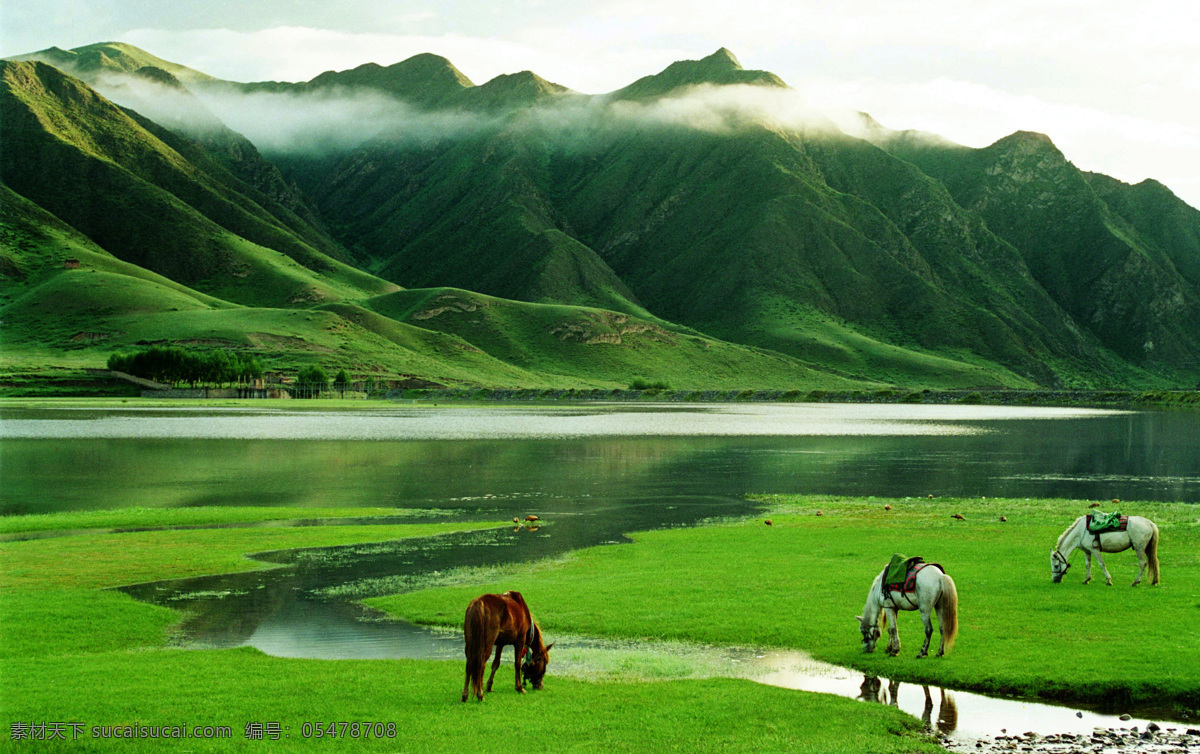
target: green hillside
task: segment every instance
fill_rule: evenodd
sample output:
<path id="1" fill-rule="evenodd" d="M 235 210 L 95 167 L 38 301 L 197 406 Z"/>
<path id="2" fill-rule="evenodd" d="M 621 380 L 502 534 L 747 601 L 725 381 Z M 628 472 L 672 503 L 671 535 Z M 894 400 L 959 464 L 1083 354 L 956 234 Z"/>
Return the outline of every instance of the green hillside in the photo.
<path id="1" fill-rule="evenodd" d="M 78 230 L 113 255 L 187 285 L 239 303 L 276 306 L 384 292 L 396 287 L 330 257 L 305 239 L 318 234 L 315 229 L 294 230 L 301 220 L 279 208 L 280 217 L 258 203 L 254 192 L 204 154 L 203 149 L 130 112 L 122 110 L 79 81 L 46 64 L 0 61 L 0 106 L 3 110 L 4 139 L 0 144 L 0 168 L 9 187 Z"/>
<path id="2" fill-rule="evenodd" d="M 410 289 L 367 300 L 363 306 L 398 321 L 455 335 L 488 353 L 529 371 L 562 376 L 566 382 L 625 388 L 637 376 L 667 381 L 677 389 L 750 386 L 785 389 L 802 385 L 834 389 L 864 388 L 868 384 L 814 368 L 780 354 L 739 346 L 613 311 L 575 306 L 536 304 L 501 299 L 458 289 Z"/>

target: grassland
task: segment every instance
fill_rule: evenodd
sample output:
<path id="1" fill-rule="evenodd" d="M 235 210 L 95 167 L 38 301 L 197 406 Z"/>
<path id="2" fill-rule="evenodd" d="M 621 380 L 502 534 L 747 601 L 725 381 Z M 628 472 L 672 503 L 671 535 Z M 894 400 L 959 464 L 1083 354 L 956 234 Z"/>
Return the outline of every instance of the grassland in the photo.
<path id="1" fill-rule="evenodd" d="M 1050 583 L 1048 553 L 1065 527 L 1088 508 L 1085 502 L 1062 500 L 912 500 L 900 501 L 775 497 L 762 500 L 774 525 L 766 527 L 759 518 L 700 528 L 634 534 L 634 545 L 583 550 L 564 559 L 516 569 L 468 587 L 442 588 L 371 600 L 371 604 L 412 620 L 443 624 L 478 592 L 517 587 L 536 608 L 551 639 L 555 630 L 581 634 L 678 639 L 725 644 L 800 648 L 823 660 L 890 677 L 995 692 L 1095 702 L 1165 703 L 1200 711 L 1200 662 L 1194 630 L 1200 598 L 1200 517 L 1195 505 L 1122 503 L 1121 511 L 1153 518 L 1161 528 L 1162 586 L 1130 589 L 1137 563 L 1130 552 L 1105 558 L 1118 586 L 1082 585 L 1075 570 L 1063 584 Z M 896 550 L 944 564 L 959 586 L 961 631 L 957 644 L 945 659 L 914 659 L 922 633 L 912 613 L 900 616 L 900 633 L 905 645 L 900 658 L 861 654 L 859 633 L 850 618 L 860 614 L 870 582 Z"/>
<path id="2" fill-rule="evenodd" d="M 592 683 L 555 678 L 538 694 L 495 693 L 483 704 L 460 704 L 461 664 L 431 661 L 323 661 L 271 658 L 251 649 L 190 651 L 168 648 L 170 628 L 181 616 L 175 611 L 138 602 L 110 587 L 141 581 L 265 567 L 242 553 L 287 547 L 325 546 L 432 534 L 469 527 L 465 524 L 405 524 L 349 527 L 209 529 L 91 534 L 0 544 L 0 694 L 4 744 L 29 751 L 59 751 L 63 742 L 11 741 L 11 722 L 79 722 L 85 725 L 78 745 L 90 750 L 151 751 L 240 751 L 257 745 L 268 751 L 323 749 L 336 745 L 367 751 L 454 751 L 479 749 L 481 741 L 499 741 L 524 751 L 720 751 L 734 749 L 811 752 L 935 752 L 940 750 L 917 732 L 918 723 L 892 708 L 726 680 L 649 683 Z M 231 726 L 229 740 L 92 740 L 91 726 L 180 725 Z M 331 741 L 303 736 L 304 724 L 339 721 L 394 723 L 395 737 Z M 279 723 L 281 740 L 246 741 L 245 725 Z M 103 523 L 136 526 L 145 521 L 145 510 L 102 514 Z M 14 519 L 12 529 L 44 527 L 44 518 Z M 61 520 L 66 527 L 90 521 L 70 513 Z M 195 520 L 194 514 L 179 512 L 176 525 Z M 171 522 L 171 512 L 154 512 L 158 523 Z M 507 669 L 496 679 L 500 689 L 512 675 Z"/>

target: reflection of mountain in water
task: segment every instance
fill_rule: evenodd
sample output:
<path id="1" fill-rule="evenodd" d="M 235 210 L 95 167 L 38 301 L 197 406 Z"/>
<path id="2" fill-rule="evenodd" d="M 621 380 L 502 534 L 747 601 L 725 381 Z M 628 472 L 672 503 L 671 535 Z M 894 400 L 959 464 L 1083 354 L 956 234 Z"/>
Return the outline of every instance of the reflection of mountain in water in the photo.
<path id="1" fill-rule="evenodd" d="M 88 428 L 136 420 L 173 422 L 183 430 L 191 419 L 125 416 L 119 412 L 70 412 L 80 431 L 60 437 L 6 437 L 0 448 L 6 483 L 0 488 L 0 511 L 22 513 L 72 509 L 83 499 L 114 507 L 158 507 L 206 505 L 447 507 L 484 511 L 502 508 L 522 516 L 530 511 L 583 512 L 604 501 L 703 495 L 737 497 L 752 493 L 805 493 L 892 496 L 1046 497 L 1200 501 L 1200 416 L 1192 412 L 1084 413 L 1061 419 L 1032 408 L 1025 419 L 984 420 L 956 407 L 913 407 L 901 424 L 920 424 L 927 408 L 942 411 L 928 420 L 970 429 L 970 434 L 863 435 L 623 436 L 457 440 L 316 439 L 285 416 L 277 431 L 296 430 L 298 439 L 103 438 Z M 753 412 L 721 417 L 749 433 L 760 425 L 804 428 L 812 416 L 839 416 L 850 410 L 865 418 L 877 407 L 809 406 L 752 406 Z M 5 428 L 44 424 L 24 417 L 49 417 L 36 411 L 19 413 Z M 409 420 L 399 415 L 377 417 L 383 428 Z M 688 415 L 675 411 L 672 420 L 687 425 Z M 518 427 L 526 416 L 503 414 Z M 555 426 L 552 417 L 534 416 L 543 425 Z M 326 419 L 335 424 L 342 415 L 331 413 Z M 656 408 L 637 408 L 653 416 Z"/>

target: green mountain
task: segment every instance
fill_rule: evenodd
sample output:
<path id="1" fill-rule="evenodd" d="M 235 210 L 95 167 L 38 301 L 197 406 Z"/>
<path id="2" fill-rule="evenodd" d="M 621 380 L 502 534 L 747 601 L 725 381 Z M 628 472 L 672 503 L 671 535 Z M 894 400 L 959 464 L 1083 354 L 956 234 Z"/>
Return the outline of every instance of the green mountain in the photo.
<path id="1" fill-rule="evenodd" d="M 468 135 L 421 144 L 379 141 L 343 158 L 324 156 L 288 158 L 280 162 L 314 200 L 325 218 L 388 279 L 418 287 L 451 286 L 517 300 L 597 306 L 682 324 L 725 340 L 766 348 L 867 379 L 948 386 L 1116 382 L 1146 378 L 1115 355 L 1042 285 L 1015 243 L 993 232 L 980 214 L 961 205 L 942 182 L 879 146 L 823 127 L 786 128 L 746 118 L 730 129 L 711 131 L 670 123 L 619 120 L 607 103 L 697 92 L 689 87 L 735 84 L 783 87 L 776 77 L 742 69 L 727 50 L 698 61 L 683 61 L 613 94 L 591 99 L 589 129 L 554 129 L 553 120 L 530 120 L 515 103 L 507 118 Z"/>
<path id="2" fill-rule="evenodd" d="M 37 61 L 47 63 L 83 80 L 93 81 L 103 74 L 129 74 L 146 67 L 152 67 L 168 72 L 175 78 L 190 84 L 215 81 L 214 77 L 193 69 L 161 59 L 132 45 L 116 42 L 104 42 L 66 50 L 56 47 L 10 58 L 15 61 L 33 62 Z"/>
<path id="3" fill-rule="evenodd" d="M 428 310 L 412 303 L 449 294 L 446 290 L 403 292 L 410 312 L 394 297 L 398 287 L 340 261 L 344 247 L 254 185 L 284 185 L 277 170 L 240 137 L 220 124 L 185 90 L 169 112 L 201 121 L 171 122 L 176 131 L 114 104 L 80 81 L 44 63 L 0 61 L 0 101 L 4 135 L 0 155 L 0 317 L 4 324 L 4 365 L 15 371 L 102 365 L 110 352 L 153 343 L 172 343 L 197 348 L 224 347 L 256 353 L 277 370 L 315 361 L 382 378 L 415 378 L 442 384 L 523 387 L 624 386 L 639 375 L 667 379 L 682 387 L 791 387 L 798 383 L 843 388 L 863 385 L 776 354 L 760 352 L 613 311 L 510 302 L 457 291 L 490 313 L 486 328 L 447 326 L 451 317 L 430 324 Z M 132 74 L 173 90 L 179 81 L 161 69 L 138 69 Z M 580 276 L 568 247 L 557 266 Z M 199 140 L 182 134 L 202 130 Z"/>
<path id="4" fill-rule="evenodd" d="M 1044 136 L 1020 133 L 976 151 L 918 132 L 892 132 L 863 115 L 864 138 L 851 137 L 817 116 L 791 125 L 709 96 L 726 86 L 757 87 L 754 99 L 789 93 L 774 74 L 745 70 L 725 48 L 701 60 L 681 61 L 608 95 L 580 95 L 526 71 L 474 85 L 446 59 L 424 54 L 387 67 L 370 64 L 297 83 L 234 84 L 199 76 L 128 46 L 99 45 L 54 55 L 77 71 L 79 55 L 102 53 L 88 75 L 108 96 L 44 63 L 0 63 L 1 167 L 7 200 L 0 230 L 0 314 L 6 325 L 6 360 L 55 359 L 82 365 L 140 341 L 224 345 L 256 352 L 282 366 L 316 361 L 365 373 L 494 386 L 623 386 L 635 377 L 664 378 L 677 387 L 1106 386 L 1193 384 L 1200 373 L 1200 214 L 1152 180 L 1135 186 L 1077 170 Z M 408 104 L 412 119 L 355 148 L 274 143 L 264 152 L 214 117 L 205 97 L 262 92 L 292 94 L 299 119 L 309 95 L 371 93 Z"/>
<path id="5" fill-rule="evenodd" d="M 1038 283 L 1079 323 L 1116 354 L 1136 364 L 1195 367 L 1200 343 L 1200 214 L 1155 181 L 1129 186 L 1106 176 L 1079 171 L 1044 134 L 1018 132 L 981 150 L 909 138 L 883 143 L 883 147 L 942 181 L 959 205 L 977 213 L 994 233 L 1014 245 Z"/>
<path id="6" fill-rule="evenodd" d="M 696 61 L 688 60 L 674 62 L 660 73 L 642 78 L 632 84 L 609 95 L 614 100 L 645 100 L 660 97 L 688 87 L 703 85 L 745 85 L 786 88 L 786 84 L 776 75 L 765 71 L 745 70 L 732 52 L 725 48 L 721 48 L 711 55 Z"/>

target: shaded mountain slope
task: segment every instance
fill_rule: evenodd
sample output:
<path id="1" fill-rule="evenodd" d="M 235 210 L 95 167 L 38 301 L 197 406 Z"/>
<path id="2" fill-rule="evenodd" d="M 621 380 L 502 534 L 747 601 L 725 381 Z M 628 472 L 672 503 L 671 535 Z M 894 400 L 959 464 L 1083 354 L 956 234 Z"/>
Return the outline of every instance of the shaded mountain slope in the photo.
<path id="1" fill-rule="evenodd" d="M 1106 177 L 1082 173 L 1042 134 L 1019 132 L 978 150 L 912 141 L 884 146 L 943 182 L 959 204 L 983 217 L 989 229 L 1015 246 L 1037 280 L 1063 309 L 1112 351 L 1141 365 L 1195 366 L 1200 348 L 1200 294 L 1196 274 L 1200 264 L 1200 214 L 1154 183 L 1131 188 Z"/>

